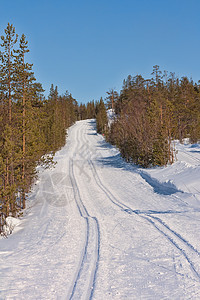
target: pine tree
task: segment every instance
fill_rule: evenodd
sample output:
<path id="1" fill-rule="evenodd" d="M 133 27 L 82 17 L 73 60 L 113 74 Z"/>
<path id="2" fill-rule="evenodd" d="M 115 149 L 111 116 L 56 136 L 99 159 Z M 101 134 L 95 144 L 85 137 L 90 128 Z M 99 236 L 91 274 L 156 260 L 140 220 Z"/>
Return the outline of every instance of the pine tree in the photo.
<path id="1" fill-rule="evenodd" d="M 87 119 L 91 119 L 96 118 L 95 104 L 94 101 L 90 101 L 92 102 L 88 102 L 86 107 L 87 113 Z"/>
<path id="2" fill-rule="evenodd" d="M 18 115 L 18 120 L 19 120 L 18 124 L 19 136 L 21 140 L 21 144 L 20 146 L 22 155 L 21 160 L 21 176 L 22 184 L 21 182 L 22 196 L 22 207 L 25 208 L 25 193 L 27 185 L 26 180 L 26 172 L 27 156 L 26 152 L 27 148 L 27 140 L 26 142 L 27 134 L 27 129 L 28 119 L 30 123 L 31 117 L 31 112 L 30 114 L 31 109 L 30 98 L 30 88 L 32 84 L 35 79 L 33 76 L 32 68 L 32 64 L 25 63 L 25 55 L 29 52 L 25 35 L 23 34 L 20 40 L 19 49 L 15 51 L 15 62 L 14 64 L 16 73 L 15 76 L 16 76 L 15 81 L 18 83 L 15 90 L 15 97 L 17 100 L 19 110 Z"/>
<path id="3" fill-rule="evenodd" d="M 113 89 L 109 90 L 108 92 L 105 92 L 109 95 L 106 98 L 106 108 L 108 109 L 112 109 L 113 112 L 115 109 L 115 104 L 118 99 L 119 95 L 118 95 L 117 91 L 116 91 Z"/>
<path id="4" fill-rule="evenodd" d="M 12 96 L 13 90 L 12 90 L 15 85 L 15 81 L 14 78 L 15 71 L 13 62 L 14 58 L 13 48 L 17 41 L 18 37 L 15 32 L 15 29 L 11 23 L 11 26 L 8 22 L 7 28 L 5 30 L 5 36 L 1 36 L 2 44 L 0 44 L 0 45 L 4 50 L 1 54 L 0 58 L 1 60 L 1 69 L 0 74 L 1 78 L 0 87 L 0 92 L 4 92 L 4 98 L 6 101 L 8 105 L 8 119 L 10 124 L 11 124 L 12 118 Z"/>
<path id="5" fill-rule="evenodd" d="M 14 56 L 13 49 L 17 41 L 18 36 L 16 35 L 14 26 L 8 23 L 7 27 L 5 30 L 5 36 L 1 36 L 2 43 L 0 45 L 3 49 L 0 56 L 0 74 L 1 78 L 0 85 L 0 92 L 3 97 L 4 107 L 5 105 L 4 116 L 4 126 L 2 134 L 2 142 L 1 146 L 2 152 L 2 158 L 4 166 L 2 175 L 3 179 L 3 187 L 2 196 L 4 200 L 5 214 L 8 215 L 10 210 L 10 206 L 13 204 L 15 186 L 14 179 L 14 165 L 13 158 L 14 154 L 13 135 L 12 113 L 13 99 L 13 92 L 16 85 L 15 77 L 14 60 Z"/>
<path id="6" fill-rule="evenodd" d="M 97 132 L 104 134 L 107 134 L 107 125 L 108 123 L 106 110 L 105 105 L 102 98 L 101 98 L 99 102 L 96 107 L 97 111 L 96 117 L 97 127 Z"/>
<path id="7" fill-rule="evenodd" d="M 82 120 L 86 119 L 87 117 L 87 110 L 86 105 L 81 103 L 79 106 L 79 119 Z"/>

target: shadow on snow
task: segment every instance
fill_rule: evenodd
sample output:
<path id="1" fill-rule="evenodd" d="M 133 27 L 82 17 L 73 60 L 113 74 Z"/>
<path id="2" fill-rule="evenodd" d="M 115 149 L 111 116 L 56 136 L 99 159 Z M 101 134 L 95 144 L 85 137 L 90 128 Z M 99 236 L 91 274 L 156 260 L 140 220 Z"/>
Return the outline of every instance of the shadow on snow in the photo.
<path id="1" fill-rule="evenodd" d="M 155 193 L 163 195 L 170 195 L 183 191 L 178 190 L 176 186 L 171 182 L 170 181 L 166 182 L 161 182 L 158 180 L 152 177 L 138 166 L 132 163 L 128 163 L 122 158 L 120 153 L 118 153 L 111 156 L 110 156 L 99 159 L 97 161 L 101 168 L 102 167 L 111 167 L 125 170 L 133 173 L 138 174 L 152 187 Z M 112 145 L 104 140 L 102 140 L 98 142 L 98 147 L 103 150 L 104 149 L 112 149 L 113 147 Z M 96 130 L 96 123 L 94 119 L 89 122 L 92 130 Z"/>

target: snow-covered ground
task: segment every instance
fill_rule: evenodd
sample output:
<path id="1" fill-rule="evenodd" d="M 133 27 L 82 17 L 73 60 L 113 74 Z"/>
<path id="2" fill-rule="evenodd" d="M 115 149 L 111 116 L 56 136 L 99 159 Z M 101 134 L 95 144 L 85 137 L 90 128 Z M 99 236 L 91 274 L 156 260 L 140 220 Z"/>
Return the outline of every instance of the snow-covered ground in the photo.
<path id="1" fill-rule="evenodd" d="M 116 117 L 114 110 L 112 109 L 108 109 L 107 111 L 108 125 L 109 129 L 111 126 L 111 125 L 115 119 L 115 115 Z"/>
<path id="2" fill-rule="evenodd" d="M 54 156 L 57 163 L 54 169 L 41 172 L 38 181 L 30 195 L 29 208 L 19 224 L 15 228 L 14 233 L 7 238 L 0 238 L 0 299 L 109 299 L 200 299 L 200 145 L 177 145 L 178 153 L 178 161 L 171 166 L 144 170 L 124 162 L 115 148 L 105 142 L 104 138 L 96 133 L 94 120 L 79 121 L 70 128 L 66 145 Z"/>

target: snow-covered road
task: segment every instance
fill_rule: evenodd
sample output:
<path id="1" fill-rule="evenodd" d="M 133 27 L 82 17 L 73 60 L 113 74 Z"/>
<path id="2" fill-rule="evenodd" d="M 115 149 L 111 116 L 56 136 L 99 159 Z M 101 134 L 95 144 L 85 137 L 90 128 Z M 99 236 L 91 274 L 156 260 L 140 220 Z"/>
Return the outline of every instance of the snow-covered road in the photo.
<path id="1" fill-rule="evenodd" d="M 115 299 L 200 299 L 200 148 L 179 145 L 178 161 L 173 165 L 166 168 L 156 168 L 149 170 L 142 170 L 124 162 L 115 148 L 105 142 L 104 138 L 96 133 L 95 120 L 87 120 L 78 122 L 70 128 L 66 146 L 56 153 L 55 159 L 57 163 L 54 169 L 42 171 L 30 197 L 30 206 L 20 224 L 9 238 L 0 240 L 0 299 Z"/>

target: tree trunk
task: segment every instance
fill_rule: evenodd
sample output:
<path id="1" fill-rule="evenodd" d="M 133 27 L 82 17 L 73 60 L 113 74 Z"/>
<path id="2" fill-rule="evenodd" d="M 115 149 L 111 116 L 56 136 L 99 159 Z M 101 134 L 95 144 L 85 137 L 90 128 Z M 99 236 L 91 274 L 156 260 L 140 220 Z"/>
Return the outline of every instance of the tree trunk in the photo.
<path id="1" fill-rule="evenodd" d="M 25 200 L 26 202 L 25 195 L 25 164 L 26 146 L 26 129 L 25 131 L 26 123 L 26 119 L 25 121 L 26 115 L 26 99 L 25 90 L 26 88 L 25 79 L 24 77 L 23 88 L 23 101 L 22 106 L 23 104 L 22 121 L 22 140 L 23 138 L 22 145 L 22 150 L 23 154 L 22 161 L 22 182 L 23 186 L 22 191 L 22 199 L 23 209 L 25 209 Z M 24 53 L 23 55 L 23 65 L 24 63 Z"/>

